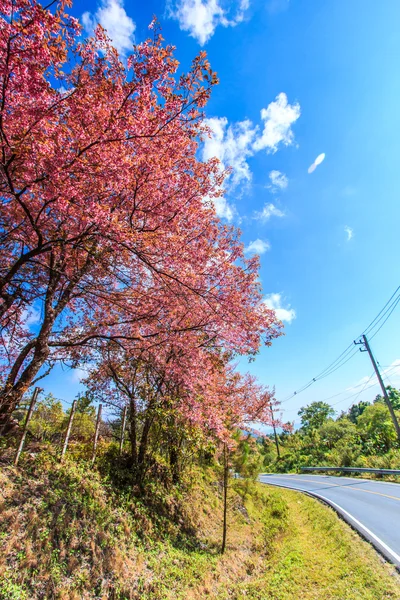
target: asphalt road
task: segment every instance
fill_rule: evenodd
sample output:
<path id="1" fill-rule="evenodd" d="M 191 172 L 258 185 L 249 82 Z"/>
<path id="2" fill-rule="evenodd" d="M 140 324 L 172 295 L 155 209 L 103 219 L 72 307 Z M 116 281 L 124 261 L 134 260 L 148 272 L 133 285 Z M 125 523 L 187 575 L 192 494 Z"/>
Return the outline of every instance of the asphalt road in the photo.
<path id="1" fill-rule="evenodd" d="M 379 552 L 400 570 L 400 484 L 374 481 L 357 478 L 305 474 L 301 475 L 282 474 L 264 474 L 260 476 L 260 481 L 267 484 L 302 491 L 321 499 L 330 505 L 353 527 L 365 538 L 372 543 Z"/>

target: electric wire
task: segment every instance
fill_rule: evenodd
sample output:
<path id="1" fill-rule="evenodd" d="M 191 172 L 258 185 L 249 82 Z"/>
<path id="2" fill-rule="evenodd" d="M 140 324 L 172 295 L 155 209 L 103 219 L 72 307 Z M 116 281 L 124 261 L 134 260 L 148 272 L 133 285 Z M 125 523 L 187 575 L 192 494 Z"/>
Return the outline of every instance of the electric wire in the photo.
<path id="1" fill-rule="evenodd" d="M 371 327 L 372 327 L 383 312 L 390 303 L 394 297 L 400 290 L 400 284 L 395 291 L 378 314 L 362 333 L 366 335 L 369 331 Z"/>
<path id="2" fill-rule="evenodd" d="M 333 407 L 354 397 L 359 396 L 366 391 L 375 387 L 379 384 L 377 381 L 367 387 L 375 373 L 374 370 L 371 375 L 366 382 L 362 382 L 352 387 L 351 389 L 355 389 L 363 386 L 363 389 L 354 393 L 349 395 L 335 403 L 334 403 L 329 406 Z M 386 372 L 381 375 L 389 381 L 388 374 L 392 371 L 400 368 L 400 365 L 395 364 L 388 368 Z M 349 391 L 349 388 L 347 388 L 341 392 L 335 394 L 321 400 L 322 402 L 326 402 L 334 398 L 344 394 L 347 391 Z M 296 412 L 300 409 L 291 409 L 289 410 L 285 410 L 284 413 Z M 354 402 L 354 404 L 357 400 L 357 397 Z"/>
<path id="3" fill-rule="evenodd" d="M 332 374 L 348 362 L 358 353 L 358 349 L 354 349 L 354 344 L 349 344 L 341 354 L 331 363 L 317 375 L 310 380 L 308 382 L 281 401 L 282 404 L 287 402 L 310 387 L 319 380 L 320 380 Z M 390 317 L 400 301 L 400 285 L 399 285 L 384 306 L 366 328 L 361 335 L 372 334 L 371 339 L 373 339 L 380 331 Z"/>

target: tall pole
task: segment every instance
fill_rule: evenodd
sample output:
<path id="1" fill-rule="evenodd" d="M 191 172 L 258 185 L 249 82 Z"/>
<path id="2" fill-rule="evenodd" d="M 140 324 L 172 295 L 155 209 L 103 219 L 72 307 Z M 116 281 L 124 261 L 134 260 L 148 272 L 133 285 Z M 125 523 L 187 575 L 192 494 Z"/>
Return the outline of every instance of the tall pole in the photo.
<path id="1" fill-rule="evenodd" d="M 119 450 L 119 454 L 121 457 L 122 453 L 124 441 L 124 438 L 126 423 L 127 410 L 127 406 L 125 406 L 123 410 L 122 424 L 121 433 L 120 443 Z"/>
<path id="2" fill-rule="evenodd" d="M 274 434 L 275 442 L 277 453 L 279 459 L 281 458 L 280 453 L 280 449 L 277 434 L 275 424 L 274 413 L 272 407 L 272 405 L 270 405 L 270 407 L 272 418 L 272 423 Z"/>
<path id="3" fill-rule="evenodd" d="M 372 353 L 367 337 L 364 335 L 362 335 L 362 342 L 355 342 L 355 344 L 360 343 L 364 345 L 364 349 L 360 348 L 361 351 L 367 351 L 371 360 L 383 394 L 385 400 L 387 405 L 394 425 L 396 430 L 398 440 L 400 443 L 400 426 L 395 413 L 382 378 L 378 367 L 375 359 Z"/>
<path id="4" fill-rule="evenodd" d="M 93 444 L 92 463 L 93 465 L 95 460 L 95 459 L 98 440 L 99 430 L 101 419 L 102 408 L 102 404 L 99 404 L 97 417 L 95 431 Z"/>
<path id="5" fill-rule="evenodd" d="M 67 448 L 71 430 L 76 407 L 76 400 L 74 400 L 72 404 L 71 411 L 69 417 L 68 425 L 65 437 L 61 455 L 60 462 L 62 462 L 64 458 Z"/>
<path id="6" fill-rule="evenodd" d="M 226 546 L 227 530 L 227 496 L 228 492 L 229 472 L 229 467 L 227 447 L 226 443 L 224 443 L 223 450 L 223 457 L 224 461 L 223 468 L 223 533 L 221 550 L 221 554 L 224 554 Z"/>
<path id="7" fill-rule="evenodd" d="M 17 466 L 19 461 L 20 456 L 24 445 L 28 427 L 28 425 L 32 415 L 40 389 L 39 387 L 35 387 L 31 400 L 28 412 L 26 418 L 21 439 L 18 448 L 14 461 L 14 465 Z"/>

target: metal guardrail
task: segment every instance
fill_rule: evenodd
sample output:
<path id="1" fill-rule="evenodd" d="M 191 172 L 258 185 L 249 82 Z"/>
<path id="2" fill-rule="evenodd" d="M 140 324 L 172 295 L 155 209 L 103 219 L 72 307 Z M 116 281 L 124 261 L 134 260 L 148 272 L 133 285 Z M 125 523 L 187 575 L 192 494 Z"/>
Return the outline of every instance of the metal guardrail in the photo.
<path id="1" fill-rule="evenodd" d="M 381 469 L 369 468 L 347 467 L 301 467 L 301 472 L 310 471 L 333 472 L 341 472 L 364 473 L 368 473 L 384 475 L 396 475 L 400 476 L 400 470 L 392 469 Z"/>

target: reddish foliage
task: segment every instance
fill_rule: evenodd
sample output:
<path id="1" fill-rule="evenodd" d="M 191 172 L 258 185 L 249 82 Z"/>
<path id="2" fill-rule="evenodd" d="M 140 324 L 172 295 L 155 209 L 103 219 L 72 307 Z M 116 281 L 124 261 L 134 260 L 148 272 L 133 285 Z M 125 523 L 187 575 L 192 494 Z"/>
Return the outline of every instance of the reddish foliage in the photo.
<path id="1" fill-rule="evenodd" d="M 252 378 L 239 378 L 221 357 L 221 353 L 251 354 L 280 334 L 280 323 L 261 301 L 257 257 L 246 261 L 237 229 L 220 224 L 211 200 L 222 193 L 223 178 L 216 160 L 203 163 L 196 159 L 198 143 L 207 132 L 201 113 L 217 80 L 203 52 L 194 61 L 190 73 L 177 77 L 178 65 L 171 46 L 164 46 L 159 35 L 136 47 L 124 65 L 100 27 L 90 39 L 79 43 L 80 25 L 65 13 L 62 2 L 53 13 L 33 0 L 1 1 L 0 6 L 0 112 L 1 174 L 0 233 L 1 237 L 0 296 L 3 383 L 0 399 L 0 421 L 6 419 L 29 386 L 57 361 L 97 361 L 103 368 L 111 346 L 123 354 L 123 361 L 144 361 L 173 388 L 180 390 L 180 413 L 221 433 L 246 418 L 268 419 L 268 393 L 257 390 Z M 26 313 L 35 306 L 41 317 L 33 332 L 26 324 Z"/>

